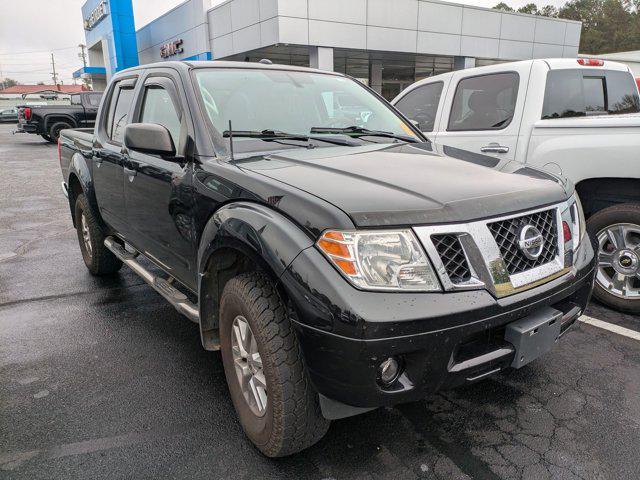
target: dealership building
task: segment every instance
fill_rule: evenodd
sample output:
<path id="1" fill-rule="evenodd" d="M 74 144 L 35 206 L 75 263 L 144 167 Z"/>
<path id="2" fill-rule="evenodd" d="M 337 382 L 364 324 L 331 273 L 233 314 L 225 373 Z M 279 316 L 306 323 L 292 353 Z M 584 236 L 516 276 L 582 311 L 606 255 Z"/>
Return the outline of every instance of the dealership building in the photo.
<path id="1" fill-rule="evenodd" d="M 188 0 L 136 31 L 131 0 L 88 0 L 82 8 L 90 65 L 73 73 L 77 77 L 91 77 L 96 89 L 102 88 L 114 72 L 136 65 L 168 60 L 217 60 L 256 61 L 265 58 L 275 63 L 306 66 L 345 73 L 359 79 L 390 99 L 416 80 L 456 69 L 514 60 L 549 57 L 577 57 L 582 23 L 429 0 L 230 0 L 212 7 L 212 0 Z"/>

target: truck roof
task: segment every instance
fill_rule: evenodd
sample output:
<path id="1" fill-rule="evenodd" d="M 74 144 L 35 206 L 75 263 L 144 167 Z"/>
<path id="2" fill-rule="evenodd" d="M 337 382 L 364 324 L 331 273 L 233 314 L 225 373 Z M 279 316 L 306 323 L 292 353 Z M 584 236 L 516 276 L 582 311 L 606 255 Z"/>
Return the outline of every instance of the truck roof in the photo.
<path id="1" fill-rule="evenodd" d="M 622 63 L 604 60 L 602 66 L 584 66 L 578 63 L 579 58 L 555 58 L 551 59 L 535 59 L 511 62 L 500 63 L 467 69 L 463 70 L 471 75 L 481 75 L 487 73 L 495 73 L 506 70 L 512 67 L 520 65 L 530 65 L 536 62 L 544 62 L 547 66 L 549 70 L 572 69 L 597 70 L 611 70 L 627 72 L 631 73 L 629 67 Z M 422 85 L 446 80 L 458 71 L 453 71 L 429 77 L 428 77 L 411 85 L 401 92 L 391 103 L 393 104 L 412 90 Z M 592 57 L 583 57 L 586 58 L 597 58 L 597 56 Z"/>
<path id="2" fill-rule="evenodd" d="M 345 76 L 340 73 L 300 66 L 291 65 L 273 64 L 254 62 L 225 61 L 219 60 L 213 60 L 211 61 L 169 61 L 157 62 L 149 64 L 141 65 L 120 71 L 116 76 L 121 76 L 134 71 L 156 68 L 172 68 L 185 71 L 190 69 L 213 68 L 258 69 L 267 70 L 300 71 L 340 76 Z"/>

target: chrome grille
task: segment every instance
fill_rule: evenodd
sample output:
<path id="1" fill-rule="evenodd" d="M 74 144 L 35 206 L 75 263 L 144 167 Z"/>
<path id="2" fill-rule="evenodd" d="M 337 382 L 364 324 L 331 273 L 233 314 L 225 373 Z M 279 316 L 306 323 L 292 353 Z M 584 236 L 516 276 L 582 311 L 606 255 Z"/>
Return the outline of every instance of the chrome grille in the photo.
<path id="1" fill-rule="evenodd" d="M 556 221 L 555 209 L 551 209 L 519 217 L 507 219 L 487 224 L 499 248 L 508 272 L 512 275 L 526 271 L 553 261 L 558 252 L 558 233 Z M 540 231 L 544 240 L 544 244 L 542 252 L 538 258 L 534 260 L 528 258 L 523 254 L 518 245 L 520 230 L 527 225 L 532 225 Z"/>
<path id="2" fill-rule="evenodd" d="M 442 235 L 432 235 L 432 241 L 442 261 L 446 272 L 452 283 L 459 284 L 468 281 L 471 277 L 471 272 L 461 244 L 457 236 L 452 234 L 444 234 Z"/>

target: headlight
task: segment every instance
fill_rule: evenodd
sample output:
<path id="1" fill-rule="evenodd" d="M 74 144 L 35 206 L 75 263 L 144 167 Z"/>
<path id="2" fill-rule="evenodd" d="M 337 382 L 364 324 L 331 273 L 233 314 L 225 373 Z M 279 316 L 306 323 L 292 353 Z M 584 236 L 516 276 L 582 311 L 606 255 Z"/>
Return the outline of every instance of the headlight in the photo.
<path id="1" fill-rule="evenodd" d="M 439 283 L 426 255 L 412 231 L 407 229 L 395 231 L 326 231 L 315 244 L 319 249 L 340 272 L 348 280 L 356 287 L 368 290 L 423 291 L 440 291 Z"/>
<path id="2" fill-rule="evenodd" d="M 584 214 L 582 206 L 577 194 L 576 192 L 569 202 L 570 206 L 570 214 L 572 222 L 572 242 L 574 251 L 577 249 L 584 236 L 586 225 Z"/>

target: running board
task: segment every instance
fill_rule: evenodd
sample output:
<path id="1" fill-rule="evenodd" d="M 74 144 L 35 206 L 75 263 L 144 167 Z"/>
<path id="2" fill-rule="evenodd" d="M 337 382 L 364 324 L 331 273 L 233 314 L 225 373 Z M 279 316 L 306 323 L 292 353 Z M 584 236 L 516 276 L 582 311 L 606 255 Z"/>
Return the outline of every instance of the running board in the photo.
<path id="1" fill-rule="evenodd" d="M 199 323 L 199 310 L 196 304 L 189 301 L 188 297 L 162 278 L 155 275 L 142 266 L 136 259 L 136 255 L 129 252 L 120 244 L 111 237 L 107 237 L 104 241 L 104 245 L 119 259 L 130 268 L 163 297 L 180 313 L 184 315 L 195 323 Z"/>

